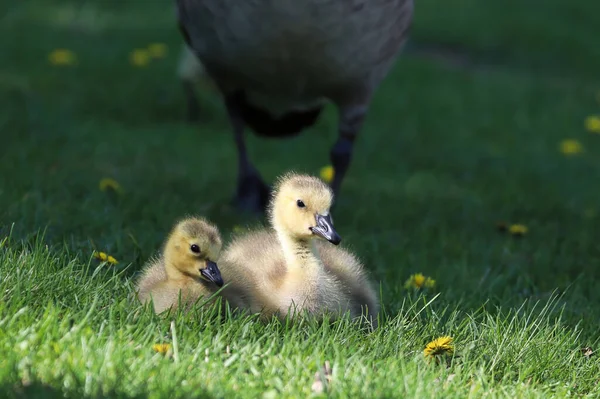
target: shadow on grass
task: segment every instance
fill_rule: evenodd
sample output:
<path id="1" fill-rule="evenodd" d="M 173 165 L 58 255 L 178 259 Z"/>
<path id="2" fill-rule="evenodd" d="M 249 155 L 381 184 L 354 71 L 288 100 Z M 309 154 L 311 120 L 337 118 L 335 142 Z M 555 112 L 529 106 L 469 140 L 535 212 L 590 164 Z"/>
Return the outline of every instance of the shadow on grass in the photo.
<path id="1" fill-rule="evenodd" d="M 26 384 L 5 384 L 0 387 L 0 393 L 2 397 L 7 398 L 47 399 L 56 398 L 91 398 L 95 399 L 106 398 L 117 398 L 140 399 L 149 397 L 149 394 L 131 395 L 116 390 L 112 390 L 99 394 L 83 394 L 77 391 L 61 390 L 44 383 L 38 382 L 30 382 Z M 214 397 L 205 392 L 194 392 L 194 397 L 202 399 L 210 399 Z"/>

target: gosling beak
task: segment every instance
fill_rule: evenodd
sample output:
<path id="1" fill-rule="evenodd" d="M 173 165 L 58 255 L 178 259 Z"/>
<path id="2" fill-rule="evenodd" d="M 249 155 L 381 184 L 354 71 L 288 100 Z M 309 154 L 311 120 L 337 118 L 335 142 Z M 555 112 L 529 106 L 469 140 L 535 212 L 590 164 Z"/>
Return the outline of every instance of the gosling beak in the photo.
<path id="1" fill-rule="evenodd" d="M 219 287 L 222 287 L 224 284 L 220 271 L 216 263 L 211 261 L 206 261 L 206 268 L 200 270 L 201 276 L 207 280 L 214 283 Z"/>
<path id="2" fill-rule="evenodd" d="M 320 214 L 316 214 L 315 218 L 317 223 L 317 227 L 311 227 L 310 229 L 314 235 L 315 234 L 324 238 L 333 244 L 337 245 L 341 242 L 341 238 L 334 228 L 330 213 L 325 216 Z"/>

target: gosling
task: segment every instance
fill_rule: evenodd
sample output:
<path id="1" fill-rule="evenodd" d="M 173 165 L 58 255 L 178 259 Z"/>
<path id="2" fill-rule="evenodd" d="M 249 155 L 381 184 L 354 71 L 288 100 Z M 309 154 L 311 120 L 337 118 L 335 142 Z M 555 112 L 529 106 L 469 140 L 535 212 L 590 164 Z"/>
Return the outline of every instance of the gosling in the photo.
<path id="1" fill-rule="evenodd" d="M 165 243 L 162 254 L 149 262 L 137 283 L 137 291 L 139 300 L 143 303 L 153 300 L 154 310 L 158 314 L 166 310 L 178 308 L 180 298 L 187 311 L 200 297 L 207 298 L 217 291 L 224 283 L 219 269 L 216 263 L 222 247 L 222 241 L 218 228 L 202 218 L 185 218 L 176 224 Z"/>
<path id="2" fill-rule="evenodd" d="M 328 314 L 331 320 L 338 318 L 340 314 L 349 311 L 353 319 L 365 313 L 375 328 L 379 306 L 376 294 L 368 280 L 362 264 L 351 252 L 335 246 L 341 243 L 341 238 L 334 228 L 330 210 L 333 199 L 332 190 L 321 180 L 312 176 L 290 173 L 281 177 L 276 184 L 269 206 L 269 217 L 272 228 L 254 231 L 233 240 L 223 252 L 220 263 L 228 269 L 231 278 L 228 282 L 237 296 L 227 299 L 244 304 L 253 313 L 260 313 L 264 321 L 275 315 L 281 319 L 305 311 L 319 319 Z"/>

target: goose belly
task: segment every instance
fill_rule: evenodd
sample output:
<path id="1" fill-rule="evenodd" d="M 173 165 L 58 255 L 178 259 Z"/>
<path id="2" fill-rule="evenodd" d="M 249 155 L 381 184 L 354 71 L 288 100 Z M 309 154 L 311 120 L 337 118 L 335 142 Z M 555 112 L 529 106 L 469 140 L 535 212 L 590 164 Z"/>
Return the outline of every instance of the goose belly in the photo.
<path id="1" fill-rule="evenodd" d="M 243 87 L 257 92 L 280 93 L 282 97 L 289 96 L 315 100 L 332 90 L 359 82 L 376 83 L 388 69 L 403 44 L 405 33 L 412 19 L 412 0 L 244 0 L 179 0 L 179 17 L 191 40 L 191 46 L 210 72 L 227 88 Z"/>

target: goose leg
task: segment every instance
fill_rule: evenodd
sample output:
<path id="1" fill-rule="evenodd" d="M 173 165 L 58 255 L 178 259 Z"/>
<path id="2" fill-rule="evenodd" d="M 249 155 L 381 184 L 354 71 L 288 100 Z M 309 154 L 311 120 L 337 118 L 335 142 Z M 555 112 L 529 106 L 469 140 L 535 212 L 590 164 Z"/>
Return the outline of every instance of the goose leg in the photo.
<path id="1" fill-rule="evenodd" d="M 335 172 L 333 181 L 331 184 L 332 189 L 337 199 L 341 186 L 343 180 L 349 167 L 351 161 L 355 139 L 361 128 L 366 114 L 367 106 L 362 105 L 342 106 L 339 107 L 339 135 L 338 139 L 332 148 L 330 154 L 332 164 Z"/>
<path id="2" fill-rule="evenodd" d="M 182 47 L 177 68 L 177 73 L 182 83 L 183 91 L 185 96 L 187 108 L 187 118 L 188 122 L 196 122 L 201 118 L 199 102 L 196 95 L 195 88 L 195 84 L 204 74 L 204 67 L 203 65 L 194 53 L 190 46 L 190 41 L 186 31 L 181 24 L 179 27 L 184 37 L 185 44 Z"/>
<path id="3" fill-rule="evenodd" d="M 232 125 L 238 157 L 238 180 L 236 194 L 234 201 L 237 208 L 246 211 L 261 213 L 265 210 L 269 199 L 270 189 L 263 181 L 259 173 L 250 161 L 247 152 L 244 137 L 244 123 L 240 115 L 238 106 L 235 95 L 227 95 L 225 98 L 225 104 Z"/>
<path id="4" fill-rule="evenodd" d="M 200 108 L 198 100 L 195 94 L 194 85 L 192 81 L 184 80 L 182 84 L 186 100 L 187 108 L 187 121 L 191 123 L 196 122 L 200 120 Z"/>

